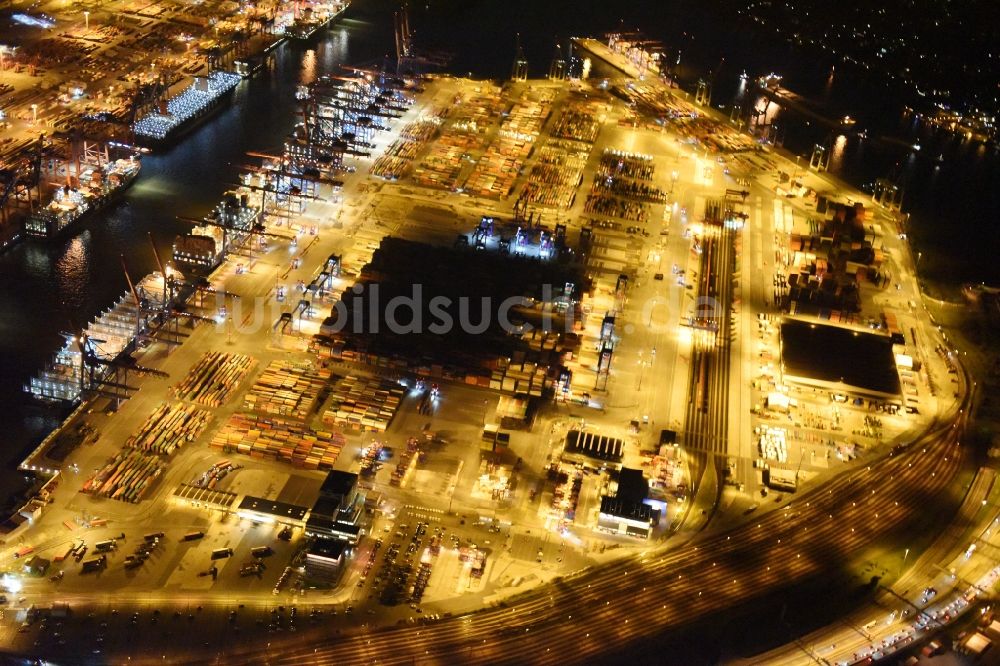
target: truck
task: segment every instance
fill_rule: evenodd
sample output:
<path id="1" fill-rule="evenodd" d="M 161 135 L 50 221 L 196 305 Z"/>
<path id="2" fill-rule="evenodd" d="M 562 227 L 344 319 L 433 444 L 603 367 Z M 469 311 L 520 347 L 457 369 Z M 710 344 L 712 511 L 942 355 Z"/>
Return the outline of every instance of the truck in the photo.
<path id="1" fill-rule="evenodd" d="M 95 543 L 95 551 L 100 553 L 104 553 L 112 551 L 116 548 L 116 541 L 113 539 L 103 541 Z"/>
<path id="2" fill-rule="evenodd" d="M 159 539 L 164 538 L 164 532 L 156 532 L 154 533 L 146 534 L 143 539 L 147 542 L 153 542 Z"/>
<path id="3" fill-rule="evenodd" d="M 197 531 L 188 533 L 183 536 L 182 541 L 191 541 L 200 539 L 204 537 L 204 533 L 200 531 Z"/>
<path id="4" fill-rule="evenodd" d="M 72 543 L 63 551 L 61 550 L 58 554 L 53 557 L 53 562 L 58 563 L 63 561 L 72 555 L 75 551 L 75 547 Z"/>
<path id="5" fill-rule="evenodd" d="M 269 556 L 271 553 L 271 548 L 265 545 L 252 548 L 251 551 L 252 556 L 256 558 L 261 558 Z"/>
<path id="6" fill-rule="evenodd" d="M 259 574 L 263 569 L 263 563 L 257 561 L 255 562 L 250 562 L 242 564 L 240 571 L 240 576 L 245 577 Z"/>
<path id="7" fill-rule="evenodd" d="M 54 618 L 64 618 L 69 616 L 70 610 L 69 605 L 65 603 L 53 603 L 48 610 L 48 616 Z"/>
<path id="8" fill-rule="evenodd" d="M 107 559 L 106 555 L 100 555 L 102 556 L 93 558 L 83 561 L 82 566 L 81 573 L 86 573 L 100 570 L 105 568 Z"/>
<path id="9" fill-rule="evenodd" d="M 224 559 L 230 557 L 233 553 L 233 548 L 220 548 L 212 551 L 211 558 L 213 560 Z"/>

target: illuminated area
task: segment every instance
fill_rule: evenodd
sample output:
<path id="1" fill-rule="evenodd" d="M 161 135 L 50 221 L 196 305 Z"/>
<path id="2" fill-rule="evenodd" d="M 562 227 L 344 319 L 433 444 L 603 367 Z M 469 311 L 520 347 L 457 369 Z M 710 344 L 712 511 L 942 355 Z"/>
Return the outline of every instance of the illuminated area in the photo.
<path id="1" fill-rule="evenodd" d="M 922 293 L 898 184 L 887 176 L 873 195 L 842 182 L 868 116 L 825 111 L 790 89 L 794 76 L 735 69 L 736 103 L 720 104 L 720 68 L 685 78 L 684 49 L 625 30 L 559 45 L 546 78 L 535 78 L 518 39 L 509 81 L 444 73 L 445 56 L 415 48 L 407 8 L 393 14 L 396 61 L 365 59 L 355 37 L 369 19 L 340 2 L 135 4 L 121 6 L 14 14 L 31 38 L 0 55 L 55 67 L 59 51 L 44 38 L 120 45 L 135 21 L 147 21 L 157 44 L 137 48 L 133 70 L 115 85 L 69 73 L 48 99 L 9 109 L 21 145 L 3 171 L 12 210 L 25 212 L 24 232 L 39 244 L 77 233 L 58 254 L 61 280 L 85 280 L 94 245 L 127 237 L 144 197 L 170 210 L 167 223 L 102 269 L 119 277 L 92 315 L 74 318 L 24 383 L 24 394 L 61 424 L 27 448 L 16 472 L 34 485 L 10 503 L 0 545 L 0 647 L 11 654 L 56 663 L 709 663 L 739 658 L 751 663 L 853 663 L 906 657 L 948 632 L 979 624 L 963 643 L 976 652 L 1000 637 L 991 633 L 1000 489 L 970 426 L 982 382 L 967 367 L 980 363 L 947 328 L 949 306 Z M 170 188 L 172 152 L 188 147 L 200 162 L 180 165 L 215 187 L 206 201 Z M 781 146 L 792 108 L 831 132 L 799 156 Z M 982 284 L 969 292 L 988 309 L 997 293 Z M 972 116 L 936 117 L 957 133 Z M 752 640 L 734 628 L 744 619 L 755 627 Z"/>
<path id="2" fill-rule="evenodd" d="M 178 127 L 205 112 L 225 95 L 231 92 L 242 79 L 241 75 L 225 72 L 214 72 L 204 79 L 196 79 L 192 85 L 166 101 L 166 111 L 143 116 L 136 121 L 133 129 L 138 137 L 161 141 Z"/>

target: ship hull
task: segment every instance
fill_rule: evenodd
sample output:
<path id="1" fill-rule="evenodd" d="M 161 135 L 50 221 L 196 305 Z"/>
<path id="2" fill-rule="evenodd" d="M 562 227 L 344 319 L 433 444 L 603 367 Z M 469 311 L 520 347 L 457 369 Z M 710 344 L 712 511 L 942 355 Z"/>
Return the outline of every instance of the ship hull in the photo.
<path id="1" fill-rule="evenodd" d="M 120 185 L 94 201 L 87 210 L 63 226 L 59 227 L 54 224 L 46 224 L 44 230 L 36 229 L 26 226 L 24 232 L 26 238 L 45 241 L 54 241 L 64 237 L 80 226 L 80 224 L 91 218 L 97 213 L 105 211 L 121 201 L 124 194 L 137 178 L 140 172 L 138 169 L 135 173 L 127 175 Z"/>
<path id="2" fill-rule="evenodd" d="M 347 4 L 344 7 L 324 20 L 313 24 L 294 25 L 286 28 L 285 35 L 291 43 L 299 43 L 303 44 L 311 42 L 326 29 L 334 24 L 343 14 L 347 8 Z"/>
<path id="3" fill-rule="evenodd" d="M 208 120 L 231 101 L 235 87 L 222 94 L 206 106 L 198 113 L 173 128 L 162 138 L 157 138 L 138 134 L 135 139 L 136 144 L 143 147 L 153 149 L 163 149 L 173 145 L 196 129 L 203 123 Z"/>

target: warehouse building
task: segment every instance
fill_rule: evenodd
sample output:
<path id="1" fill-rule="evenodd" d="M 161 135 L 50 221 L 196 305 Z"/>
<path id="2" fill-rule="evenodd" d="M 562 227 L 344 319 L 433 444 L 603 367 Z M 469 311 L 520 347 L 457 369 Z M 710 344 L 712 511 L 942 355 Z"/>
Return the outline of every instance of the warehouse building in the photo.
<path id="1" fill-rule="evenodd" d="M 358 475 L 336 470 L 329 472 L 320 489 L 319 497 L 313 506 L 305 525 L 305 533 L 309 536 L 325 539 L 343 540 L 350 544 L 356 544 L 363 533 L 361 524 L 365 505 L 364 495 L 359 492 L 357 487 Z"/>
<path id="2" fill-rule="evenodd" d="M 888 336 L 849 328 L 785 318 L 780 326 L 782 376 L 785 382 L 842 395 L 884 401 L 899 401 L 901 390 L 892 341 Z"/>
<path id="3" fill-rule="evenodd" d="M 615 496 L 602 496 L 599 512 L 597 530 L 613 534 L 625 535 L 638 538 L 648 539 L 659 520 L 659 511 L 646 503 L 648 492 L 648 484 L 640 469 L 622 468 L 619 473 L 618 486 Z"/>

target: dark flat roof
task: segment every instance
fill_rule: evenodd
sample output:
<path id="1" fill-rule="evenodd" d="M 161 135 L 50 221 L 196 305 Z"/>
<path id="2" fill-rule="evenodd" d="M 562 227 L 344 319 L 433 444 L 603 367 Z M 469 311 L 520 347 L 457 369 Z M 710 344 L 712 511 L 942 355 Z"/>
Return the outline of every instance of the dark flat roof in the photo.
<path id="1" fill-rule="evenodd" d="M 247 510 L 279 517 L 297 520 L 303 520 L 309 508 L 250 496 L 246 496 L 240 504 L 238 510 Z"/>
<path id="2" fill-rule="evenodd" d="M 635 503 L 640 503 L 648 496 L 648 483 L 643 476 L 643 470 L 623 467 L 619 473 L 618 488 L 615 497 L 620 500 Z"/>
<path id="3" fill-rule="evenodd" d="M 335 495 L 346 496 L 350 494 L 355 488 L 358 478 L 357 474 L 336 470 L 331 470 L 327 475 L 320 488 L 320 494 L 331 496 Z"/>
<path id="4" fill-rule="evenodd" d="M 890 338 L 884 335 L 870 333 L 829 325 L 786 319 L 781 323 L 781 359 L 785 374 L 828 383 L 834 385 L 842 382 L 846 390 L 856 389 L 890 395 L 899 395 L 900 385 Z"/>
<path id="5" fill-rule="evenodd" d="M 340 559 L 347 545 L 345 541 L 336 539 L 317 538 L 307 551 L 307 555 L 311 555 L 333 559 Z"/>

